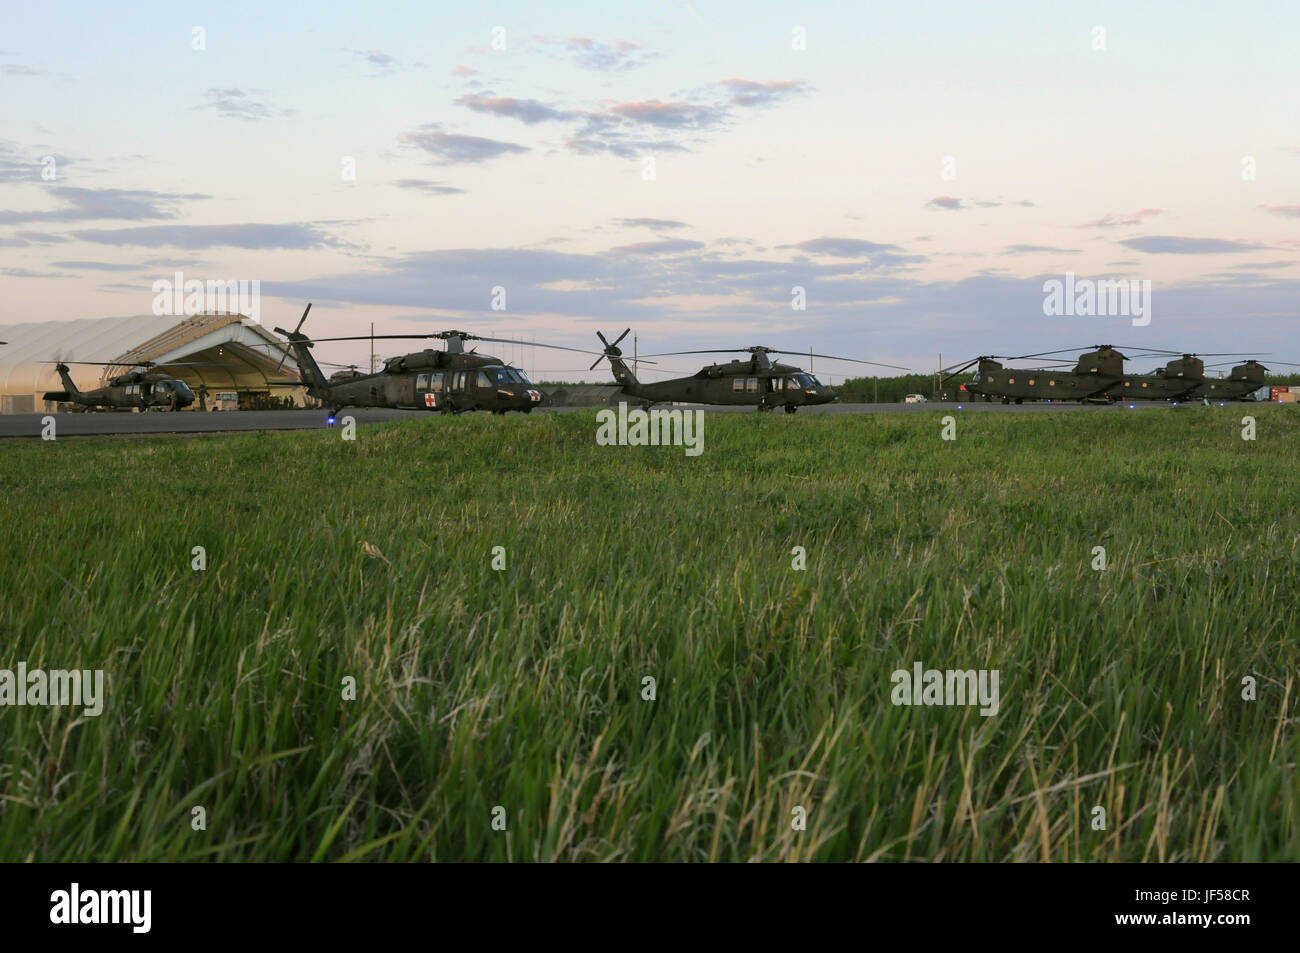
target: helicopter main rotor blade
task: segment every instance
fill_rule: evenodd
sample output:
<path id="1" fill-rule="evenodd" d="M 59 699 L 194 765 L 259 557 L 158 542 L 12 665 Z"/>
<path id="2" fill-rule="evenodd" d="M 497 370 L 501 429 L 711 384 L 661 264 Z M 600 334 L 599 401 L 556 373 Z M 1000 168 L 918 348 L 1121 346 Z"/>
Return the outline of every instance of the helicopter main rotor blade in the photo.
<path id="1" fill-rule="evenodd" d="M 804 354 L 810 357 L 848 362 L 910 371 L 910 368 L 884 363 L 824 354 L 818 354 L 810 352 L 798 352 L 776 349 L 767 349 L 767 353 L 797 356 Z"/>
<path id="2" fill-rule="evenodd" d="M 966 370 L 984 358 L 976 358 L 962 365 L 942 379 L 941 385 L 961 374 Z M 940 373 L 944 373 L 941 369 Z"/>
<path id="3" fill-rule="evenodd" d="M 371 340 L 417 340 L 444 339 L 455 336 L 467 341 L 471 340 L 550 348 L 588 354 L 599 354 L 600 352 L 569 347 L 515 339 L 506 339 L 468 334 L 449 334 L 447 331 L 423 334 L 386 334 L 316 338 L 304 343 L 311 344 L 344 341 Z"/>
<path id="4" fill-rule="evenodd" d="M 604 354 L 586 349 L 582 349 L 536 342 L 471 335 L 465 338 L 496 343 L 505 343 L 523 346 L 536 346 L 587 354 Z"/>
<path id="5" fill-rule="evenodd" d="M 762 352 L 772 354 L 782 354 L 794 356 L 806 356 L 818 358 L 843 361 L 910 371 L 910 368 L 895 365 L 831 355 L 819 354 L 808 352 L 783 350 L 763 347 L 756 348 L 707 349 L 676 352 L 664 352 L 647 355 L 647 357 L 676 356 L 698 354 L 733 354 L 746 352 L 755 353 Z"/>

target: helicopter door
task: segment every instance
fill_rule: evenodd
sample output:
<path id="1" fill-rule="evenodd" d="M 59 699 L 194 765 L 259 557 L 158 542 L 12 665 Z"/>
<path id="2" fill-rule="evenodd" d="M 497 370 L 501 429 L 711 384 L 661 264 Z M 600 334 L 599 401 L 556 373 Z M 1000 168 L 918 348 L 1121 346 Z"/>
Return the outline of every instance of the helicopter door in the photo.
<path id="1" fill-rule="evenodd" d="M 431 409 L 441 409 L 444 404 L 444 374 L 440 372 L 430 372 L 417 375 L 415 387 L 415 405 Z"/>
<path id="2" fill-rule="evenodd" d="M 466 403 L 465 399 L 468 375 L 469 372 L 463 371 L 454 371 L 450 374 L 448 391 L 450 391 L 452 406 L 460 406 Z"/>

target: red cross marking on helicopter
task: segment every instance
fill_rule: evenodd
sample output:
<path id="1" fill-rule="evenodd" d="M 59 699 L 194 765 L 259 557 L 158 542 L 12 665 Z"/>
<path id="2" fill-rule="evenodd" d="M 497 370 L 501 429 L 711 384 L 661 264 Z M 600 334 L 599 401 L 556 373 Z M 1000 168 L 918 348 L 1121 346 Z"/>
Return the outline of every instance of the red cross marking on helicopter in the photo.
<path id="1" fill-rule="evenodd" d="M 436 394 L 431 392 L 425 394 L 425 405 L 431 408 L 436 407 Z"/>

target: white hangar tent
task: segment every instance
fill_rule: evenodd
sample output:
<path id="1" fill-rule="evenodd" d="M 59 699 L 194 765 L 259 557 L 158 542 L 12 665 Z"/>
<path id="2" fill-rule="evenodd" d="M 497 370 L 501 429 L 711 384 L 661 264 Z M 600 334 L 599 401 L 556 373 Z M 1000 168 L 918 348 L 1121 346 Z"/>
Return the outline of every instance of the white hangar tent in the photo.
<path id="1" fill-rule="evenodd" d="M 48 412 L 56 408 L 40 399 L 43 392 L 63 390 L 52 360 L 113 362 L 105 367 L 69 363 L 69 373 L 79 389 L 93 389 L 144 361 L 192 363 L 202 365 L 160 369 L 187 383 L 196 394 L 202 386 L 213 396 L 220 392 L 266 393 L 278 396 L 292 395 L 301 403 L 298 390 L 268 385 L 299 382 L 298 368 L 291 353 L 286 356 L 277 337 L 242 315 L 221 313 L 186 316 L 137 316 L 26 323 L 0 326 L 0 364 L 0 413 Z"/>

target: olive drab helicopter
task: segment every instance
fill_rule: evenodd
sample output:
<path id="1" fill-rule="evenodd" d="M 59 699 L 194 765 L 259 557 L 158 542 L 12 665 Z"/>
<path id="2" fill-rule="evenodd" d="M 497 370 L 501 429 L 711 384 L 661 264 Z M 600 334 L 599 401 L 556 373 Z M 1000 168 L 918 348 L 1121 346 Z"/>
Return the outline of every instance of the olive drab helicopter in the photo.
<path id="1" fill-rule="evenodd" d="M 138 409 L 141 413 L 160 408 L 178 411 L 193 404 L 195 397 L 186 383 L 159 371 L 149 370 L 154 367 L 199 366 L 191 364 L 140 362 L 131 371 L 111 377 L 106 386 L 84 391 L 80 390 L 70 376 L 68 364 L 103 366 L 124 366 L 112 362 L 58 361 L 55 366 L 65 389 L 61 391 L 50 391 L 43 394 L 43 400 L 72 404 L 84 409 L 110 408 L 120 410 Z"/>
<path id="2" fill-rule="evenodd" d="M 835 391 L 801 368 L 772 361 L 768 355 L 805 353 L 780 350 L 762 346 L 698 350 L 652 354 L 647 357 L 749 352 L 750 358 L 704 367 L 694 375 L 663 381 L 642 383 L 627 365 L 618 344 L 630 333 L 630 327 L 611 344 L 601 332 L 596 332 L 605 350 L 592 365 L 593 370 L 603 358 L 609 361 L 616 380 L 625 394 L 650 403 L 671 401 L 708 404 L 754 406 L 760 412 L 770 412 L 782 406 L 787 414 L 794 414 L 800 406 L 830 403 L 838 399 Z M 901 367 L 862 360 L 810 353 L 812 357 L 907 370 Z"/>
<path id="3" fill-rule="evenodd" d="M 1104 396 L 1113 400 L 1130 400 L 1134 399 L 1169 400 L 1174 402 L 1197 401 L 1204 403 L 1253 399 L 1254 392 L 1265 385 L 1268 368 L 1252 358 L 1240 364 L 1233 366 L 1227 377 L 1210 378 L 1206 376 L 1202 356 L 1247 356 L 1226 354 L 1202 355 L 1184 353 L 1150 375 L 1131 375 L 1107 390 Z M 1226 366 L 1232 362 L 1212 366 Z M 1170 352 L 1158 352 L 1162 355 Z"/>
<path id="4" fill-rule="evenodd" d="M 489 337 L 454 330 L 422 334 L 362 335 L 311 339 L 300 331 L 311 308 L 309 303 L 293 332 L 276 327 L 275 331 L 285 336 L 299 367 L 300 377 L 308 395 L 320 400 L 328 409 L 331 424 L 338 411 L 348 406 L 430 410 L 449 414 L 483 409 L 500 414 L 515 411 L 526 413 L 546 403 L 545 393 L 530 381 L 522 369 L 514 367 L 493 356 L 465 350 L 466 340 L 527 345 L 535 343 Z M 446 350 L 427 349 L 386 359 L 382 370 L 367 374 L 350 369 L 339 371 L 327 378 L 310 351 L 320 342 L 396 339 L 440 339 L 446 341 Z M 591 354 L 595 352 L 539 343 L 534 346 Z"/>
<path id="5" fill-rule="evenodd" d="M 1025 400 L 1086 400 L 1097 397 L 1115 382 L 1123 378 L 1125 356 L 1108 344 L 1081 355 L 1073 368 L 1069 369 L 1066 361 L 1049 361 L 1059 366 L 1026 369 L 1006 367 L 1001 361 L 1015 361 L 1048 357 L 1071 349 L 1015 356 L 986 355 L 943 369 L 942 387 L 975 365 L 976 369 L 971 380 L 959 384 L 956 390 L 956 400 L 968 395 L 970 399 L 989 401 L 1000 398 L 1003 403 L 1021 403 Z M 943 398 L 948 400 L 948 391 L 943 391 Z"/>
<path id="6" fill-rule="evenodd" d="M 1208 378 L 1204 381 L 1188 395 L 1190 399 L 1201 399 L 1209 401 L 1254 400 L 1254 393 L 1266 385 L 1266 375 L 1271 369 L 1253 359 L 1233 366 L 1227 377 Z M 1292 362 L 1270 361 L 1270 364 L 1277 364 L 1291 367 L 1300 366 Z M 1219 365 L 1207 365 L 1211 367 L 1226 366 L 1235 362 L 1225 362 Z"/>
<path id="7" fill-rule="evenodd" d="M 1229 377 L 1216 379 L 1206 377 L 1204 362 L 1200 359 L 1207 356 L 1248 357 L 1240 353 L 1197 354 L 1148 348 L 1148 353 L 1137 354 L 1134 358 L 1170 358 L 1165 365 L 1147 374 L 1127 374 L 1104 391 L 1102 396 L 1108 401 L 1161 400 L 1177 403 L 1199 400 L 1207 405 L 1211 399 L 1224 401 L 1242 399 L 1263 385 L 1267 368 L 1252 359 L 1235 367 Z"/>
<path id="8" fill-rule="evenodd" d="M 972 380 L 960 384 L 955 392 L 957 400 L 968 394 L 974 400 L 1000 400 L 1005 404 L 1034 400 L 1095 402 L 1110 403 L 1125 400 L 1158 400 L 1177 401 L 1208 396 L 1211 387 L 1215 399 L 1237 399 L 1262 385 L 1262 365 L 1248 366 L 1249 362 L 1235 369 L 1231 378 L 1220 381 L 1206 380 L 1203 363 L 1198 355 L 1151 349 L 1135 357 L 1174 357 L 1150 375 L 1125 373 L 1124 364 L 1129 358 L 1110 345 L 1100 345 L 1081 355 L 1073 368 L 1066 370 L 1067 361 L 1048 361 L 1057 367 L 1017 368 L 1004 366 L 1000 361 L 1042 358 L 1077 349 L 1072 348 L 1013 357 L 983 356 L 943 370 L 945 384 L 977 364 Z M 1253 383 L 1257 374 L 1261 379 L 1259 383 Z"/>

